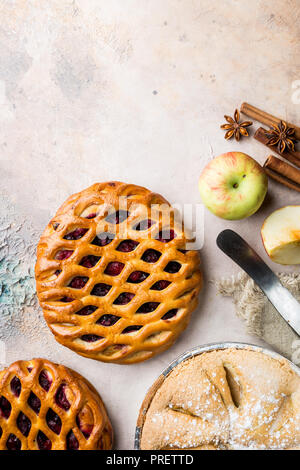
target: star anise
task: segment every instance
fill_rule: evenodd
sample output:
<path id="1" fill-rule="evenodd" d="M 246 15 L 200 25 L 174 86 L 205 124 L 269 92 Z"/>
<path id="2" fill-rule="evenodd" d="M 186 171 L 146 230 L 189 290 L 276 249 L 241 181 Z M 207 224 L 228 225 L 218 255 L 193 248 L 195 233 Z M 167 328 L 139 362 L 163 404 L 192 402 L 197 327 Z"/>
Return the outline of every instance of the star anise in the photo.
<path id="1" fill-rule="evenodd" d="M 297 143 L 297 140 L 294 135 L 295 133 L 295 129 L 288 126 L 286 122 L 280 121 L 279 125 L 275 125 L 269 130 L 265 130 L 265 133 L 268 138 L 267 145 L 273 146 L 277 146 L 278 152 L 282 155 L 287 149 L 294 152 L 295 148 L 295 143 Z"/>
<path id="2" fill-rule="evenodd" d="M 222 129 L 228 130 L 227 131 L 225 135 L 225 139 L 228 140 L 232 138 L 234 136 L 237 141 L 239 141 L 242 135 L 247 137 L 250 135 L 249 134 L 246 128 L 252 125 L 253 123 L 249 121 L 240 122 L 240 114 L 238 110 L 239 109 L 236 109 L 234 114 L 234 118 L 231 117 L 226 115 L 224 116 L 228 124 L 223 124 L 220 129 Z"/>

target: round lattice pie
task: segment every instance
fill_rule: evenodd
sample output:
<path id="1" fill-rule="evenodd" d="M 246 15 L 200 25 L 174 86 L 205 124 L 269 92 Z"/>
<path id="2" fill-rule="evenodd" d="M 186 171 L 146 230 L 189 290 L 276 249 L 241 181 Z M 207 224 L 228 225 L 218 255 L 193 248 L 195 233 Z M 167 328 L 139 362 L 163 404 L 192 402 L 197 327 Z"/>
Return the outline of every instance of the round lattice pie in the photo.
<path id="1" fill-rule="evenodd" d="M 142 407 L 138 425 L 141 430 L 140 449 L 183 449 L 206 450 L 226 449 L 231 450 L 254 449 L 300 449 L 300 375 L 285 359 L 276 359 L 258 351 L 230 349 L 207 352 L 182 362 L 166 377 L 162 375 L 151 389 Z"/>
<path id="2" fill-rule="evenodd" d="M 112 445 L 112 428 L 101 398 L 91 384 L 77 373 L 61 365 L 54 364 L 44 359 L 34 359 L 29 361 L 19 361 L 0 372 L 0 450 L 110 450 Z"/>
<path id="3" fill-rule="evenodd" d="M 115 182 L 94 185 L 83 191 L 70 197 L 59 210 L 44 232 L 38 245 L 36 270 L 37 292 L 46 321 L 59 342 L 80 354 L 98 360 L 126 364 L 143 361 L 168 348 L 188 324 L 191 312 L 195 309 L 202 281 L 197 250 L 186 251 L 188 238 L 174 211 L 164 198 L 142 187 Z"/>

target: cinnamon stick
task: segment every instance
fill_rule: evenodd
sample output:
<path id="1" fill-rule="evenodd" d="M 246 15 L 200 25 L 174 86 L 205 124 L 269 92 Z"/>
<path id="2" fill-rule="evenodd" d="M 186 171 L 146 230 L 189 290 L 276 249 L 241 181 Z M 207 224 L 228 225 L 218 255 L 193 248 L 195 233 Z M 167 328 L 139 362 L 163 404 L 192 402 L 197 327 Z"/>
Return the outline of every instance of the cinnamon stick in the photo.
<path id="1" fill-rule="evenodd" d="M 241 106 L 241 112 L 247 116 L 270 127 L 274 125 L 274 124 L 278 125 L 279 124 L 281 120 L 287 122 L 285 121 L 287 120 L 278 118 L 255 107 L 247 103 L 243 103 Z M 291 127 L 295 129 L 295 136 L 299 141 L 300 139 L 300 128 L 290 123 L 287 123 L 289 127 Z"/>
<path id="2" fill-rule="evenodd" d="M 264 168 L 268 176 L 269 176 L 278 182 L 284 185 L 289 188 L 293 189 L 300 192 L 300 170 L 293 167 L 287 163 L 274 156 L 270 155 L 267 159 L 264 165 Z"/>
<path id="3" fill-rule="evenodd" d="M 298 151 L 286 151 L 282 154 L 281 155 L 277 148 L 278 147 L 274 146 L 268 145 L 268 138 L 265 133 L 265 128 L 264 130 L 261 126 L 254 134 L 254 138 L 261 143 L 265 145 L 271 150 L 275 152 L 283 158 L 287 160 L 291 163 L 300 168 L 300 152 Z"/>

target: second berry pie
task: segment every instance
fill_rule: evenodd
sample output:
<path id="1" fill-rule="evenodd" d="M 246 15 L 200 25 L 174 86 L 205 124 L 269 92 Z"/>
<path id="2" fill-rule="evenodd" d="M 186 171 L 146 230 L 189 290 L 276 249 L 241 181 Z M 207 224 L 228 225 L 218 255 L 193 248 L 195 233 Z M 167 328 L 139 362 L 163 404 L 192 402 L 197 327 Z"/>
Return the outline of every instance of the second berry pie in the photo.
<path id="1" fill-rule="evenodd" d="M 48 225 L 40 240 L 37 251 L 36 277 L 38 298 L 46 320 L 57 340 L 62 344 L 84 356 L 102 361 L 126 364 L 138 362 L 148 359 L 171 346 L 188 324 L 191 313 L 195 308 L 202 281 L 198 251 L 186 251 L 187 236 L 171 207 L 163 197 L 141 187 L 117 182 L 96 184 L 70 197 L 62 206 Z"/>
<path id="2" fill-rule="evenodd" d="M 0 373 L 0 450 L 110 450 L 112 445 L 112 428 L 101 398 L 89 382 L 77 373 L 61 365 L 58 365 L 44 359 L 35 359 L 28 361 L 18 361 L 11 365 Z"/>

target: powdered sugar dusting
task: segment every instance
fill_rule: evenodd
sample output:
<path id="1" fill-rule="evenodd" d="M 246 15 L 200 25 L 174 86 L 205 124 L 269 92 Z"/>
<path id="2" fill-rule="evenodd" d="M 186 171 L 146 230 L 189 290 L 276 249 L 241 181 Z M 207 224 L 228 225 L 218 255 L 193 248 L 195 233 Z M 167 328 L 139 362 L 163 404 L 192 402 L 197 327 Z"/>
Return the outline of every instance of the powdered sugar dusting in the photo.
<path id="1" fill-rule="evenodd" d="M 300 378 L 292 371 L 287 362 L 283 364 L 258 352 L 230 350 L 204 354 L 177 366 L 166 380 L 154 398 L 147 414 L 142 436 L 142 449 L 163 449 L 167 448 L 192 449 L 212 448 L 219 449 L 286 449 L 300 447 Z M 231 379 L 227 373 L 227 367 L 231 369 Z"/>

